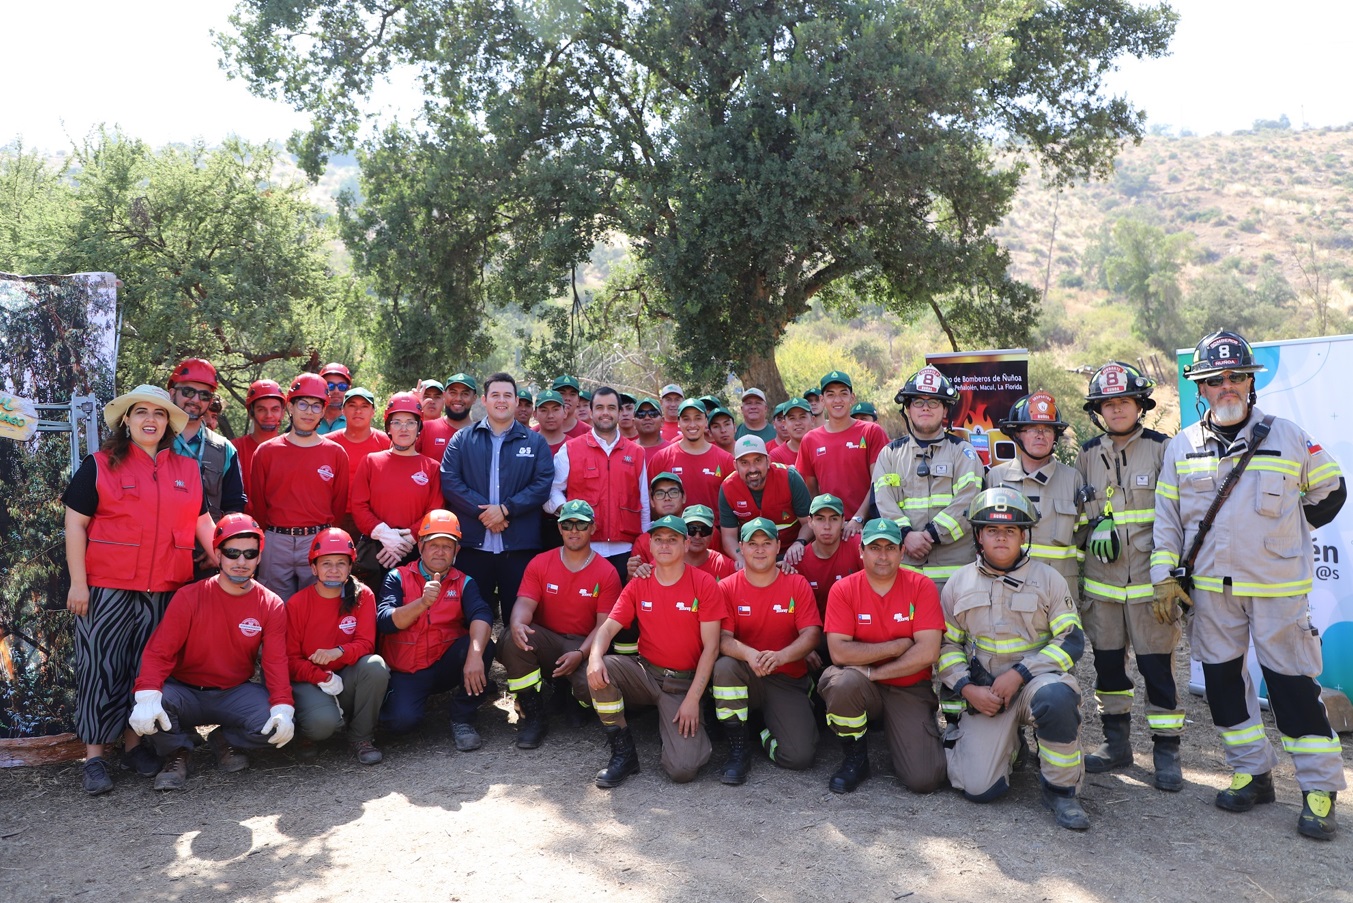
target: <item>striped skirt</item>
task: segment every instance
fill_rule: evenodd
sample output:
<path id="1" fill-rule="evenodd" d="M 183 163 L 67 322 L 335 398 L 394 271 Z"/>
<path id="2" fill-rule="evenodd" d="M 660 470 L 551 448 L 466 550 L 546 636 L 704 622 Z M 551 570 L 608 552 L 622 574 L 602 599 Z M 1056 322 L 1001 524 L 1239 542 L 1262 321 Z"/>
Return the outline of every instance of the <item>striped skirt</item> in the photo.
<path id="1" fill-rule="evenodd" d="M 105 744 L 117 741 L 126 729 L 133 702 L 133 684 L 139 668 L 142 652 L 155 627 L 160 623 L 173 592 L 146 593 L 128 590 L 91 587 L 88 614 L 75 618 L 74 633 L 76 692 L 75 726 L 77 734 L 86 744 Z"/>

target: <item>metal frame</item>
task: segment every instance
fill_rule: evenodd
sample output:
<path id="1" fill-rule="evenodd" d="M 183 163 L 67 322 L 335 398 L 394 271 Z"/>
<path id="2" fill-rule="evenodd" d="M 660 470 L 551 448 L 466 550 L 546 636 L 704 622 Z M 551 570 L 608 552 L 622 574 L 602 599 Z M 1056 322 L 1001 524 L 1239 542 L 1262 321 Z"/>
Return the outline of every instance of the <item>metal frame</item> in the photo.
<path id="1" fill-rule="evenodd" d="M 89 395 L 76 395 L 64 404 L 34 404 L 41 418 L 41 412 L 63 412 L 68 419 L 52 420 L 38 419 L 37 432 L 64 432 L 70 434 L 70 475 L 74 475 L 84 457 L 97 451 L 100 443 L 97 420 L 100 405 L 96 397 Z M 84 451 L 81 451 L 81 429 L 84 433 Z"/>

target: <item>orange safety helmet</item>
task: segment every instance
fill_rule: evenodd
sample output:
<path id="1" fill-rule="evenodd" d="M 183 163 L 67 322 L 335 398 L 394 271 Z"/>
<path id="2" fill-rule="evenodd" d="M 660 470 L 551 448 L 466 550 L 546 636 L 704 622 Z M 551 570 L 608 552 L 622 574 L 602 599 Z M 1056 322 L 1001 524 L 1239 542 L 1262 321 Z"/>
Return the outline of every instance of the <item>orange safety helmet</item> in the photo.
<path id="1" fill-rule="evenodd" d="M 246 408 L 251 408 L 255 402 L 268 398 L 276 398 L 285 402 L 286 398 L 278 382 L 263 379 L 252 382 L 249 387 L 245 400 Z"/>
<path id="2" fill-rule="evenodd" d="M 461 528 L 457 516 L 449 510 L 441 509 L 434 509 L 425 516 L 418 530 L 418 538 L 420 542 L 438 536 L 447 536 L 459 542 L 462 536 Z"/>
<path id="3" fill-rule="evenodd" d="M 384 415 L 384 426 L 387 433 L 389 432 L 389 423 L 392 416 L 398 413 L 408 413 L 417 417 L 419 429 L 421 430 L 421 408 L 418 396 L 411 392 L 403 392 L 392 395 L 387 404 Z"/>
<path id="4" fill-rule="evenodd" d="M 213 364 L 203 359 L 193 358 L 182 361 L 171 373 L 168 380 L 168 385 L 171 389 L 180 382 L 195 382 L 207 385 L 214 391 L 218 388 L 218 378 L 216 369 Z"/>
<path id="5" fill-rule="evenodd" d="M 352 378 L 349 369 L 341 363 L 334 362 L 325 365 L 319 372 L 320 377 L 330 374 L 335 374 L 340 375 L 351 384 Z"/>
<path id="6" fill-rule="evenodd" d="M 252 535 L 258 538 L 260 553 L 264 547 L 264 532 L 254 518 L 246 514 L 237 512 L 224 515 L 217 523 L 212 542 L 213 549 L 219 549 L 224 542 L 237 536 L 246 535 Z"/>
<path id="7" fill-rule="evenodd" d="M 311 373 L 303 373 L 294 378 L 286 397 L 286 402 L 292 402 L 298 398 L 308 397 L 326 400 L 329 394 L 326 381 L 319 375 Z"/>
<path id="8" fill-rule="evenodd" d="M 355 545 L 350 535 L 344 530 L 334 527 L 329 527 L 318 532 L 315 536 L 310 548 L 308 561 L 313 564 L 320 556 L 335 554 L 345 555 L 355 562 L 356 554 Z"/>

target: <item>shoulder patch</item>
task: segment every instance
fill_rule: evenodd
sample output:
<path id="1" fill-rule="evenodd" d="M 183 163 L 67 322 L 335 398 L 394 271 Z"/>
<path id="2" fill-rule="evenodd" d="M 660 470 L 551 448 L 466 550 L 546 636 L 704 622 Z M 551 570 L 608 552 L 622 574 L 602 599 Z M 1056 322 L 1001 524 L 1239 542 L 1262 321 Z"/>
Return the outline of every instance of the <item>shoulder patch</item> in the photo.
<path id="1" fill-rule="evenodd" d="M 1085 441 L 1080 448 L 1085 451 L 1090 451 L 1099 445 L 1105 437 L 1104 435 L 1099 435 Z M 1147 435 L 1150 431 L 1144 431 L 1143 436 Z"/>
<path id="2" fill-rule="evenodd" d="M 966 440 L 950 432 L 946 432 L 943 437 L 950 443 L 956 445 L 962 445 Z"/>
<path id="3" fill-rule="evenodd" d="M 1168 442 L 1171 437 L 1158 431 L 1150 429 L 1144 429 L 1142 435 L 1143 438 L 1151 439 L 1153 441 L 1164 443 Z"/>
<path id="4" fill-rule="evenodd" d="M 910 435 L 904 435 L 890 442 L 887 447 L 890 449 L 900 449 L 908 443 L 910 439 Z"/>

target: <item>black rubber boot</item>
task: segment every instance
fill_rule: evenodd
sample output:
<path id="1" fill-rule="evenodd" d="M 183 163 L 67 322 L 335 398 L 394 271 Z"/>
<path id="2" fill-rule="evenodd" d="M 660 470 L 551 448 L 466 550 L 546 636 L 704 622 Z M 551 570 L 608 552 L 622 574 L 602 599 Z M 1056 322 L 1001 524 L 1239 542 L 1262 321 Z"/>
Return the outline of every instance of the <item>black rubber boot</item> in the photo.
<path id="1" fill-rule="evenodd" d="M 1090 822 L 1076 795 L 1075 787 L 1056 787 L 1043 780 L 1042 804 L 1054 813 L 1058 825 L 1068 830 L 1083 831 L 1090 827 Z"/>
<path id="2" fill-rule="evenodd" d="M 751 750 L 748 743 L 748 732 L 746 724 L 736 719 L 722 722 L 729 747 L 729 756 L 723 767 L 720 779 L 724 785 L 740 785 L 746 782 L 751 765 Z"/>
<path id="3" fill-rule="evenodd" d="M 829 791 L 836 793 L 852 793 L 871 773 L 868 755 L 867 738 L 863 736 L 859 738 L 842 738 L 844 757 L 840 766 L 829 782 Z"/>
<path id="4" fill-rule="evenodd" d="M 1084 757 L 1085 772 L 1098 774 L 1127 766 L 1133 764 L 1133 754 L 1129 739 L 1130 733 L 1130 714 L 1104 715 L 1102 719 L 1105 739 L 1099 748 Z"/>
<path id="5" fill-rule="evenodd" d="M 1180 756 L 1180 738 L 1176 736 L 1155 736 L 1153 740 L 1153 761 L 1155 773 L 1154 783 L 1157 788 L 1169 792 L 1179 792 L 1183 786 L 1183 780 Z"/>
<path id="6" fill-rule="evenodd" d="M 1215 801 L 1216 807 L 1233 812 L 1246 812 L 1252 809 L 1258 804 L 1274 803 L 1276 796 L 1270 771 L 1257 775 L 1238 773 L 1233 775 L 1231 786 L 1217 794 Z"/>
<path id="7" fill-rule="evenodd" d="M 1319 840 L 1332 840 L 1337 834 L 1337 825 L 1335 815 L 1335 802 L 1337 798 L 1337 792 L 1329 791 L 1303 791 L 1303 808 L 1298 821 L 1298 831 L 1304 836 Z"/>
<path id="8" fill-rule="evenodd" d="M 599 788 L 612 788 L 621 784 L 627 777 L 640 771 L 639 760 L 630 729 L 626 727 L 606 727 L 605 732 L 611 748 L 611 757 L 606 768 L 598 772 L 595 782 Z"/>
<path id="9" fill-rule="evenodd" d="M 523 716 L 515 746 L 520 749 L 537 749 L 548 732 L 548 719 L 540 688 L 519 692 L 516 698 L 522 709 Z"/>

